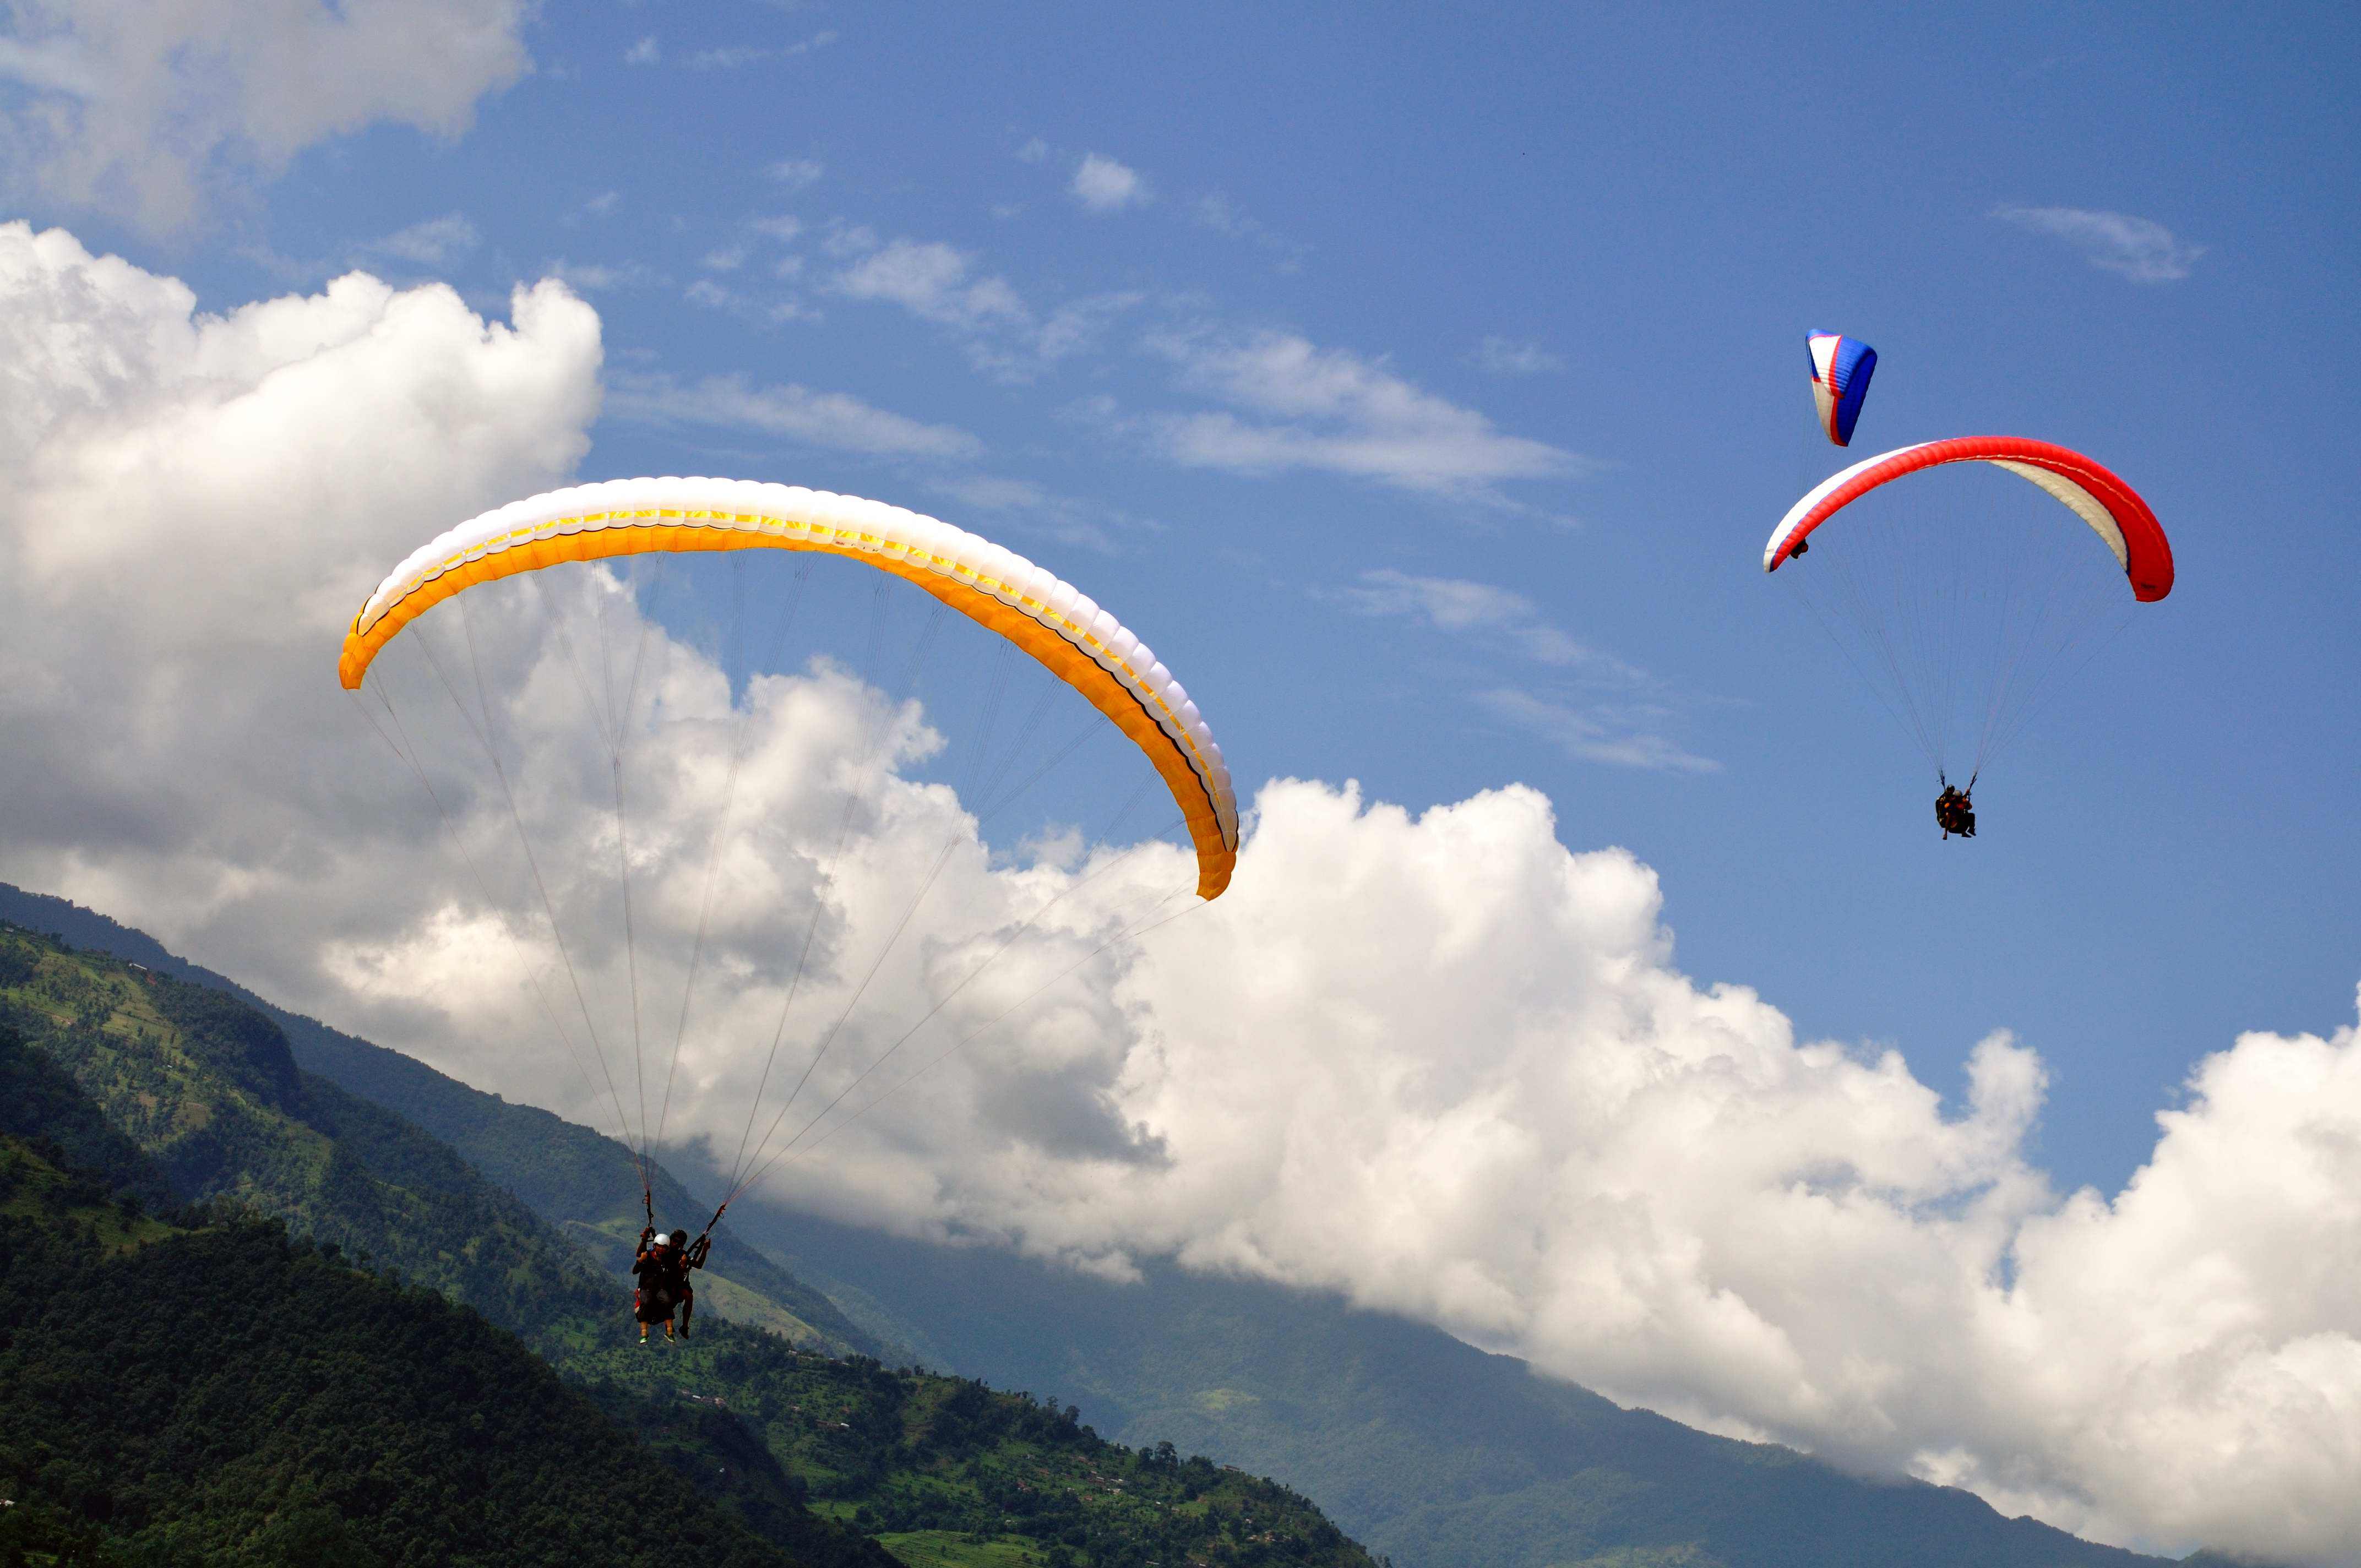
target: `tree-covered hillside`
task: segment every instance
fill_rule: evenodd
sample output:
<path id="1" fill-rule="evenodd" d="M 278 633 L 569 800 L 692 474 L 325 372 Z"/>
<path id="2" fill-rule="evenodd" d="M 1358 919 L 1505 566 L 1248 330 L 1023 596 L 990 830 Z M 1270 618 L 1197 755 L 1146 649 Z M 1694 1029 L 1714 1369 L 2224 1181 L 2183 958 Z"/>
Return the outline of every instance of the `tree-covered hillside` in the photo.
<path id="1" fill-rule="evenodd" d="M 179 1201 L 228 1201 L 283 1218 L 300 1234 L 450 1294 L 519 1333 L 569 1314 L 612 1314 L 615 1288 L 518 1200 L 485 1180 L 451 1152 L 391 1113 L 297 1068 L 275 1023 L 222 992 L 95 955 L 75 952 L 32 933 L 0 926 L 0 1021 L 79 1091 L 116 1138 L 126 1140 Z M 0 1113 L 0 1124 L 37 1131 L 21 1105 Z"/>
<path id="2" fill-rule="evenodd" d="M 642 1215 L 638 1163 L 623 1145 L 544 1112 L 473 1089 L 396 1052 L 370 1044 L 270 1003 L 227 978 L 180 959 L 147 935 L 68 901 L 0 883 L 0 921 L 127 961 L 143 971 L 233 997 L 278 1025 L 295 1066 L 428 1132 L 494 1186 L 518 1197 L 602 1269 L 624 1273 Z M 741 1245 L 726 1222 L 715 1229 L 715 1260 L 700 1295 L 700 1310 L 769 1329 L 834 1352 L 907 1355 L 884 1321 L 858 1325 L 839 1304 L 752 1246 Z M 665 1227 L 700 1228 L 712 1208 L 657 1163 L 652 1171 L 654 1203 Z"/>
<path id="3" fill-rule="evenodd" d="M 574 1243 L 406 1121 L 297 1069 L 277 1024 L 231 996 L 14 928 L 0 927 L 0 1131 L 52 1121 L 108 1162 L 91 1188 L 284 1215 L 300 1240 L 271 1231 L 286 1259 L 247 1258 L 260 1288 L 316 1262 L 348 1274 L 360 1259 L 403 1279 L 418 1301 L 472 1305 L 522 1337 L 615 1424 L 752 1533 L 807 1562 L 831 1562 L 879 1534 L 910 1563 L 1137 1567 L 1150 1563 L 1367 1564 L 1370 1560 L 1300 1496 L 1163 1448 L 1121 1449 L 1029 1399 L 856 1356 L 841 1361 L 760 1329 L 702 1317 L 694 1341 L 642 1351 L 628 1331 L 620 1277 L 592 1267 Z M 258 1363 L 285 1393 L 321 1376 L 279 1365 L 308 1356 L 314 1334 L 272 1310 L 188 1309 L 170 1309 Z M 538 1113 L 503 1106 L 490 1142 L 524 1160 L 538 1133 L 598 1139 Z M 99 1364 L 83 1360 L 93 1395 L 156 1409 L 164 1360 L 126 1367 L 133 1388 L 112 1388 Z M 126 1259 L 109 1288 L 147 1295 L 178 1277 Z M 213 1505 L 159 1480 L 161 1516 Z M 192 1274 L 219 1285 L 236 1268 L 196 1246 L 171 1255 L 214 1262 Z"/>
<path id="4" fill-rule="evenodd" d="M 448 1146 L 485 1178 L 513 1193 L 588 1254 L 620 1275 L 627 1270 L 643 1212 L 638 1167 L 627 1146 L 594 1131 L 467 1086 L 409 1058 L 296 1015 L 275 1014 L 285 1021 L 291 1052 L 303 1069 L 401 1116 Z M 700 1310 L 784 1334 L 796 1342 L 840 1354 L 890 1354 L 904 1348 L 856 1323 L 837 1303 L 744 1240 L 725 1222 L 714 1228 L 713 1261 L 699 1282 Z M 668 1228 L 700 1229 L 712 1212 L 712 1201 L 691 1193 L 658 1163 L 652 1185 L 659 1219 Z"/>
<path id="5" fill-rule="evenodd" d="M 686 1395 L 735 1413 L 785 1462 L 816 1508 L 853 1524 L 912 1563 L 1038 1563 L 1056 1568 L 1148 1568 L 1155 1564 L 1303 1564 L 1310 1568 L 1371 1568 L 1372 1560 L 1298 1493 L 1195 1454 L 1184 1458 L 1170 1442 L 1121 1448 L 1080 1423 L 1078 1411 L 963 1379 L 888 1367 L 869 1357 L 835 1358 L 795 1350 L 774 1336 L 728 1324 L 712 1336 L 648 1353 L 606 1345 L 569 1359 L 568 1365 L 612 1387 Z"/>
<path id="6" fill-rule="evenodd" d="M 682 1552 L 729 1568 L 860 1561 L 857 1555 L 796 1557 L 763 1541 L 684 1482 L 510 1337 L 436 1292 L 380 1278 L 329 1247 L 290 1241 L 283 1224 L 189 1209 L 163 1222 L 107 1200 L 115 1174 L 62 1168 L 26 1139 L 0 1136 L 0 1286 L 14 1309 L 0 1331 L 0 1471 L 14 1506 L 0 1552 L 65 1552 L 64 1561 L 150 1564 L 365 1565 L 674 1563 Z"/>

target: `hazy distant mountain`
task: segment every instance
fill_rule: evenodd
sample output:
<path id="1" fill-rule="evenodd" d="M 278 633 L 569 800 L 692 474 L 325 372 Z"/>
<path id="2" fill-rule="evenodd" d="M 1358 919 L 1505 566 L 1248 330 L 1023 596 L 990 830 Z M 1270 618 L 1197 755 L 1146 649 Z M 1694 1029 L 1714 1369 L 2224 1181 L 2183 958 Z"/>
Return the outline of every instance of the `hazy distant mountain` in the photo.
<path id="1" fill-rule="evenodd" d="M 1557 1568 L 1576 1563 L 1719 1565 L 1733 1568 L 2126 1568 L 2166 1561 L 2091 1543 L 2030 1519 L 2006 1519 L 1970 1492 L 1916 1483 L 1862 1481 L 1786 1448 L 1717 1438 L 1532 1373 L 1521 1360 L 1483 1354 L 1437 1331 L 1310 1294 L 1149 1265 L 1145 1285 L 1124 1287 L 986 1248 L 930 1246 L 813 1220 L 749 1211 L 741 1226 L 759 1241 L 778 1243 L 918 1325 L 955 1369 L 998 1384 L 1056 1391 L 1123 1442 L 1153 1434 L 1280 1478 L 1317 1499 L 1347 1530 L 1404 1568 Z"/>

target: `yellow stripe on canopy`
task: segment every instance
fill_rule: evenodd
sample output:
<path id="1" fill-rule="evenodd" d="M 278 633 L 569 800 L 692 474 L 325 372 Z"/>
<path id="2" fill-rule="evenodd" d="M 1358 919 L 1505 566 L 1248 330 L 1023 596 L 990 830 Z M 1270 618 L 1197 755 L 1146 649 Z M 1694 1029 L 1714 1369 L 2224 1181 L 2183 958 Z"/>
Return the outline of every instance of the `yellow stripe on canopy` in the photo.
<path id="1" fill-rule="evenodd" d="M 358 689 L 375 655 L 418 615 L 471 587 L 558 564 L 646 554 L 766 548 L 838 554 L 906 578 L 1027 652 L 1090 701 L 1147 754 L 1185 816 L 1199 860 L 1199 896 L 1212 900 L 1227 887 L 1239 837 L 1235 795 L 1221 751 L 1184 690 L 1133 636 L 1077 590 L 1020 556 L 938 520 L 872 501 L 784 486 L 708 479 L 633 479 L 583 486 L 515 503 L 456 527 L 417 552 L 387 577 L 356 617 L 341 651 L 337 673 L 346 689 Z"/>

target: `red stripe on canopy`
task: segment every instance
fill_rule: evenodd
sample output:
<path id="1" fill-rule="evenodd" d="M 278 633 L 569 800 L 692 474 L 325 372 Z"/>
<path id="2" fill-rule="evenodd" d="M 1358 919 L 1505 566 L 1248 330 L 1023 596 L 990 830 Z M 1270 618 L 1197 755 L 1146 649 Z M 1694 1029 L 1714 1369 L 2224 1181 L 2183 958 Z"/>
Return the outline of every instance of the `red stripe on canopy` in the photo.
<path id="1" fill-rule="evenodd" d="M 2021 437 L 1982 436 L 1946 439 L 1903 448 L 1865 464 L 1846 481 L 1819 500 L 1784 537 L 1764 568 L 1774 571 L 1815 529 L 1853 500 L 1887 482 L 1927 468 L 1964 461 L 2021 464 L 2054 474 L 2080 488 L 2110 514 L 2125 543 L 2125 573 L 2138 601 L 2152 602 L 2168 597 L 2176 573 L 2169 543 L 2153 511 L 2131 487 L 2110 470 L 2087 456 L 2053 444 Z"/>

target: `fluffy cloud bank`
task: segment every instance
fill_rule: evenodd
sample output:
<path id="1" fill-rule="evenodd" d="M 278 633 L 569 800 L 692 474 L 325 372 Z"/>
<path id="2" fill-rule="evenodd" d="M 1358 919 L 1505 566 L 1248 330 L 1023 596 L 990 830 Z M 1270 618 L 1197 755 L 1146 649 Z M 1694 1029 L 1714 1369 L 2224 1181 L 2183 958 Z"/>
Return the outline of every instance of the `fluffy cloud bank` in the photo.
<path id="1" fill-rule="evenodd" d="M 1126 992 L 1158 1033 L 1116 1094 L 1125 1115 L 1159 1140 L 1165 1168 L 1028 1210 L 1014 1185 L 973 1205 L 978 1224 L 1013 1213 L 1036 1244 L 1129 1245 L 1311 1286 L 1428 1321 L 1631 1402 L 1808 1447 L 1872 1471 L 1905 1468 L 2103 1538 L 2183 1547 L 2197 1541 L 2323 1562 L 2353 1562 L 2361 1431 L 2361 1038 L 2248 1036 L 2201 1066 L 2146 1167 L 2119 1195 L 2056 1194 L 2021 1152 L 2045 1091 L 2039 1060 L 2002 1036 L 1978 1046 L 1967 1107 L 1949 1112 L 1899 1057 L 1795 1039 L 1785 1017 L 1744 986 L 1699 986 L 1673 967 L 1653 873 L 1620 851 L 1571 854 L 1554 842 L 1546 802 L 1515 788 L 1412 817 L 1312 784 L 1269 787 L 1232 905 L 1165 938 Z"/>
<path id="2" fill-rule="evenodd" d="M 590 308 L 555 283 L 518 291 L 510 325 L 484 323 L 447 288 L 396 291 L 363 274 L 216 317 L 198 316 L 184 285 L 84 251 L 70 235 L 0 225 L 0 466 L 8 477 L 0 508 L 0 778 L 11 864 L 30 882 L 83 885 L 94 898 L 177 907 L 191 932 L 286 898 L 328 920 L 366 862 L 367 794 L 355 797 L 354 740 L 370 738 L 327 674 L 336 632 L 391 560 L 494 495 L 546 488 L 580 461 L 598 404 L 599 329 Z"/>
<path id="3" fill-rule="evenodd" d="M 393 290 L 368 277 L 204 318 L 181 285 L 20 225 L 0 226 L 0 876 L 95 903 L 277 995 L 512 1094 L 611 1125 L 577 1014 L 614 1020 L 631 959 L 610 938 L 568 947 L 588 1005 L 576 1010 L 513 841 L 511 809 L 537 842 L 560 929 L 613 928 L 611 863 L 631 857 L 648 1036 L 669 1044 L 680 977 L 701 966 L 670 1118 L 729 1155 L 782 1003 L 781 939 L 818 911 L 816 954 L 786 1030 L 788 1071 L 845 1015 L 803 1104 L 843 1099 L 827 1159 L 794 1168 L 793 1201 L 906 1229 L 977 1233 L 1114 1273 L 1147 1255 L 1343 1291 L 1675 1414 L 1971 1486 L 2004 1507 L 2113 1538 L 2350 1563 L 2361 1507 L 2361 1036 L 2246 1036 L 2200 1066 L 2143 1169 L 2119 1194 L 2057 1193 L 2023 1153 L 2045 1091 L 2041 1062 L 2003 1036 L 1977 1047 L 1965 1106 L 1946 1106 L 1900 1057 L 1805 1039 L 1753 989 L 1698 983 L 1675 966 L 1654 873 L 1626 851 L 1566 850 L 1543 796 L 1512 786 L 1414 815 L 1318 780 L 1266 784 L 1231 894 L 1148 930 L 1190 867 L 1181 850 L 1067 839 L 988 850 L 968 791 L 923 781 L 958 726 L 825 663 L 733 685 L 706 654 L 642 618 L 624 577 L 590 572 L 406 632 L 387 667 L 438 808 L 332 682 L 341 626 L 386 565 L 457 518 L 568 477 L 599 405 L 598 320 L 555 284 L 519 292 L 508 323 L 484 322 L 445 289 Z M 615 839 L 604 741 L 567 720 L 594 688 L 590 650 L 550 636 L 544 609 L 588 615 L 644 679 L 620 708 L 635 833 Z M 427 652 L 484 676 L 480 721 L 521 781 L 515 805 L 469 757 L 468 726 L 434 707 Z M 856 1122 L 876 1088 L 936 1065 Z"/>

